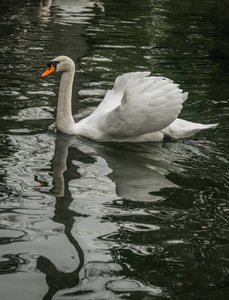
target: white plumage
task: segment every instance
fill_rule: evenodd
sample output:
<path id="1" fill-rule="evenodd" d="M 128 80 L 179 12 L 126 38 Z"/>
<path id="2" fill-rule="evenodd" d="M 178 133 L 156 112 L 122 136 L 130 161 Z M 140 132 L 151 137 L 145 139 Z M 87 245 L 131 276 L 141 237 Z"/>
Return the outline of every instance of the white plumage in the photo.
<path id="1" fill-rule="evenodd" d="M 187 98 L 188 93 L 183 93 L 179 86 L 167 78 L 150 76 L 150 72 L 133 72 L 118 76 L 115 81 L 113 89 L 107 91 L 105 97 L 92 114 L 79 122 L 75 123 L 72 116 L 71 107 L 72 87 L 75 70 L 75 64 L 69 57 L 63 56 L 59 56 L 48 63 L 48 70 L 42 74 L 42 77 L 47 75 L 55 71 L 63 71 L 60 83 L 57 111 L 57 128 L 61 131 L 70 134 L 82 135 L 100 142 L 108 141 L 133 142 L 156 141 L 162 141 L 165 135 L 175 139 L 190 137 L 201 130 L 210 128 L 214 128 L 219 124 L 212 124 L 206 125 L 190 122 L 177 118 L 182 108 L 182 104 Z"/>

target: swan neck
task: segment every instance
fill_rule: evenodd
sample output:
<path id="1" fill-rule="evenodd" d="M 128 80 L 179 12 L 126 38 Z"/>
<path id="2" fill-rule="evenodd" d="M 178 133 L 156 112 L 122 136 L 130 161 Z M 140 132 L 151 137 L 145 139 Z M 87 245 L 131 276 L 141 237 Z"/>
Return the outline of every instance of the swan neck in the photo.
<path id="1" fill-rule="evenodd" d="M 57 119 L 56 117 L 58 131 L 59 130 L 68 133 L 70 127 L 75 123 L 72 116 L 72 89 L 74 77 L 75 69 L 70 70 L 72 71 L 66 71 L 62 74 L 60 82 L 59 92 L 57 108 Z"/>

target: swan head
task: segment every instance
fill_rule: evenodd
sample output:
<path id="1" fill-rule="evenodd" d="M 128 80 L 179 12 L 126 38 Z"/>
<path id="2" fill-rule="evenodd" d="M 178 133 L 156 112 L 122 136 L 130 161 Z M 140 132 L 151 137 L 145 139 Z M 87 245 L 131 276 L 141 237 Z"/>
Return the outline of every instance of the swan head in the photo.
<path id="1" fill-rule="evenodd" d="M 71 58 L 70 58 L 66 56 L 59 56 L 47 63 L 47 65 L 48 69 L 40 76 L 42 77 L 46 76 L 56 71 L 57 72 L 61 71 L 63 72 L 74 71 L 75 69 L 75 65 Z"/>

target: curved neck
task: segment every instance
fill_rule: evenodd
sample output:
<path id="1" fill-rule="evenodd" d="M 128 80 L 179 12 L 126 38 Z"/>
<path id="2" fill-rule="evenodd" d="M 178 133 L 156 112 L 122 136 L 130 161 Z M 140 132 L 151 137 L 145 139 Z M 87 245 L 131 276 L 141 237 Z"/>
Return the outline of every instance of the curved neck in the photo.
<path id="1" fill-rule="evenodd" d="M 68 133 L 70 128 L 72 124 L 76 124 L 75 123 L 72 116 L 72 102 L 71 104 L 72 96 L 72 89 L 74 77 L 75 69 L 74 67 L 71 71 L 66 71 L 62 74 L 60 82 L 59 92 L 57 108 L 57 115 L 56 119 L 57 125 L 58 130 Z"/>

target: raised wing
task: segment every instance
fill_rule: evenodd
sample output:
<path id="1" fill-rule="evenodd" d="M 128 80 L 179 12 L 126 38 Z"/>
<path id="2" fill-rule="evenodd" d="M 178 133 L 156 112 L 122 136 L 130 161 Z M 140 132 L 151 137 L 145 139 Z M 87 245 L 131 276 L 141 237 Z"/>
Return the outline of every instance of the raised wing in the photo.
<path id="1" fill-rule="evenodd" d="M 94 116 L 103 115 L 103 114 L 112 110 L 121 104 L 121 101 L 123 97 L 125 91 L 128 84 L 133 81 L 133 82 L 137 81 L 137 80 L 150 75 L 150 72 L 129 72 L 131 73 L 126 73 L 117 77 L 114 83 L 113 89 L 107 91 L 107 92 L 104 98 L 99 105 L 92 114 L 91 116 L 94 117 Z"/>
<path id="2" fill-rule="evenodd" d="M 187 93 L 182 93 L 181 89 L 169 79 L 161 77 L 145 77 L 137 78 L 133 77 L 126 85 L 120 105 L 102 116 L 98 124 L 98 129 L 103 132 L 104 138 L 111 139 L 123 139 L 138 136 L 144 134 L 158 131 L 163 129 L 172 123 L 178 116 L 182 108 L 182 103 L 187 99 Z"/>

